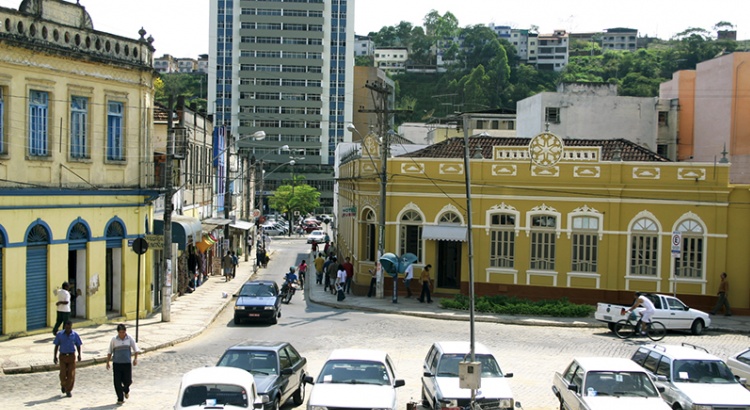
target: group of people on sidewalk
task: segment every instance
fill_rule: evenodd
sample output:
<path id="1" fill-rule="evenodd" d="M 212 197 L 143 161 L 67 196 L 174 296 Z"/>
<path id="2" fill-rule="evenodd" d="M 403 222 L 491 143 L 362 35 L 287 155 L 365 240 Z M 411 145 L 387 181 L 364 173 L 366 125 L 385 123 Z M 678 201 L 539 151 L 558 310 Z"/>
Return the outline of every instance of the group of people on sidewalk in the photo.
<path id="1" fill-rule="evenodd" d="M 125 324 L 117 324 L 117 334 L 110 342 L 106 362 L 106 370 L 113 369 L 113 382 L 118 405 L 123 404 L 125 399 L 129 398 L 132 381 L 132 366 L 136 366 L 138 362 L 138 355 L 140 351 L 135 340 L 127 334 L 127 330 Z M 83 343 L 78 333 L 73 330 L 71 321 L 67 318 L 63 324 L 63 330 L 55 332 L 53 359 L 53 363 L 59 364 L 59 376 L 61 391 L 66 397 L 72 397 L 72 392 L 75 383 L 76 363 L 82 361 L 81 347 Z"/>

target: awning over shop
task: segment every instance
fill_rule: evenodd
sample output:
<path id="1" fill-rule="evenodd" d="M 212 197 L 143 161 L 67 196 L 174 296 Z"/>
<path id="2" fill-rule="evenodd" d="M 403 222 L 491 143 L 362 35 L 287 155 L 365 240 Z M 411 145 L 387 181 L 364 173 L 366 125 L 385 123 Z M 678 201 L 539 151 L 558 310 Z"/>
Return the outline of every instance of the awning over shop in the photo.
<path id="1" fill-rule="evenodd" d="M 425 240 L 461 241 L 463 242 L 467 241 L 467 229 L 463 226 L 439 225 L 427 225 L 423 226 L 422 237 Z"/>
<path id="2" fill-rule="evenodd" d="M 203 226 L 203 231 L 210 232 L 217 228 L 221 226 L 222 227 L 226 225 L 231 223 L 232 221 L 231 219 L 215 218 L 209 218 L 202 221 L 201 222 Z"/>
<path id="3" fill-rule="evenodd" d="M 195 244 L 202 240 L 202 230 L 201 221 L 195 218 L 179 215 L 171 215 L 172 231 L 172 243 L 177 243 L 180 250 L 185 250 L 187 247 L 189 237 L 194 245 Z M 164 233 L 164 223 L 163 219 L 154 219 L 154 234 L 159 235 Z"/>
<path id="4" fill-rule="evenodd" d="M 254 224 L 250 222 L 241 220 L 237 220 L 237 221 L 229 225 L 232 228 L 243 230 L 249 230 L 253 228 Z"/>

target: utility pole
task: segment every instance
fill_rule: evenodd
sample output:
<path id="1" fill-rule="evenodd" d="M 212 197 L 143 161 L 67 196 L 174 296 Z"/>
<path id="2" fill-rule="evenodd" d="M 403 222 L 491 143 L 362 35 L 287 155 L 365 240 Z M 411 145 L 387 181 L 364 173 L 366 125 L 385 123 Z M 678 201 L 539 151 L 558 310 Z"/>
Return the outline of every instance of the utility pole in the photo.
<path id="1" fill-rule="evenodd" d="M 371 92 L 375 108 L 370 110 L 366 109 L 360 109 L 359 112 L 366 113 L 373 113 L 377 115 L 378 130 L 378 134 L 381 138 L 381 167 L 380 180 L 381 184 L 378 241 L 378 261 L 385 252 L 386 201 L 387 189 L 387 159 L 389 151 L 389 138 L 390 119 L 393 114 L 400 113 L 409 113 L 413 110 L 392 110 L 389 106 L 389 98 L 393 90 L 381 81 L 368 82 L 365 85 Z M 384 288 L 383 271 L 379 261 L 378 264 L 376 298 L 384 298 Z M 393 287 L 393 303 L 397 303 L 397 276 Z"/>
<path id="2" fill-rule="evenodd" d="M 172 264 L 172 240 L 171 217 L 173 206 L 172 200 L 173 196 L 172 175 L 173 172 L 172 167 L 174 148 L 174 130 L 172 120 L 173 97 L 170 94 L 168 104 L 168 116 L 167 125 L 168 127 L 166 145 L 166 158 L 164 174 L 164 187 L 165 193 L 163 217 L 164 226 L 163 228 L 164 238 L 163 265 L 161 282 L 162 286 L 161 302 L 162 322 L 171 322 Z"/>
<path id="3" fill-rule="evenodd" d="M 230 215 L 232 204 L 232 195 L 230 191 L 230 161 L 231 151 L 230 147 L 231 139 L 231 135 L 228 129 L 225 134 L 226 147 L 225 148 L 226 155 L 225 172 L 225 183 L 224 206 L 224 219 L 230 219 Z M 228 222 L 224 227 L 225 230 L 224 235 L 225 239 L 228 243 L 228 247 L 225 252 L 232 249 L 232 243 L 230 235 L 230 225 Z"/>

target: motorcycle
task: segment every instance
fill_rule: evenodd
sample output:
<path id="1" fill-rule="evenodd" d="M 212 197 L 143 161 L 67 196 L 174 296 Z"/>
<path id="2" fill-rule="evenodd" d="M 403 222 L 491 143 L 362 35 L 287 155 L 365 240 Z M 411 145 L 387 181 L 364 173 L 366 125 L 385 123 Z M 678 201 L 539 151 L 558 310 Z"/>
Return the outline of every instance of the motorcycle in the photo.
<path id="1" fill-rule="evenodd" d="M 283 303 L 289 304 L 294 294 L 299 287 L 299 285 L 295 282 L 290 283 L 287 281 L 285 281 L 281 288 L 280 293 L 280 298 Z"/>

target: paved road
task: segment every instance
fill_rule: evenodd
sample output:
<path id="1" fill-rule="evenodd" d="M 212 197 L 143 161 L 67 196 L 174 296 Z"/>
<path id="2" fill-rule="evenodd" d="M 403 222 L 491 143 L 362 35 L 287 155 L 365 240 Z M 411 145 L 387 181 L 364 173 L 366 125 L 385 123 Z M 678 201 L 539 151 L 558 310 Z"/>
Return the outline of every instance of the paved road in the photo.
<path id="1" fill-rule="evenodd" d="M 396 364 L 400 377 L 406 379 L 406 386 L 399 389 L 399 409 L 405 409 L 407 402 L 420 400 L 421 362 L 431 343 L 437 340 L 469 340 L 469 324 L 403 316 L 341 310 L 305 303 L 298 293 L 290 306 L 285 306 L 279 326 L 255 325 L 235 326 L 232 322 L 232 309 L 226 309 L 203 335 L 173 348 L 144 355 L 135 370 L 135 382 L 130 399 L 123 408 L 132 409 L 169 409 L 174 404 L 181 375 L 190 369 L 215 363 L 226 347 L 246 339 L 281 339 L 290 341 L 308 358 L 310 371 L 316 376 L 331 349 L 342 347 L 375 347 L 388 351 Z M 625 357 L 632 353 L 638 343 L 616 339 L 604 329 L 583 329 L 534 327 L 477 322 L 475 329 L 476 340 L 483 343 L 496 353 L 504 372 L 513 372 L 515 376 L 510 381 L 517 399 L 523 403 L 525 409 L 556 409 L 557 405 L 550 389 L 553 372 L 562 370 L 574 356 L 596 355 Z M 111 384 L 111 373 L 102 365 L 79 369 L 73 399 L 60 398 L 56 372 L 0 376 L 3 408 L 105 409 L 114 408 L 115 397 Z M 722 358 L 747 346 L 750 340 L 746 335 L 710 334 L 705 336 L 669 335 L 669 343 L 689 342 L 704 346 Z M 262 276 L 279 280 L 288 267 L 305 253 L 308 247 L 302 243 L 277 241 L 274 245 L 282 247 Z"/>

